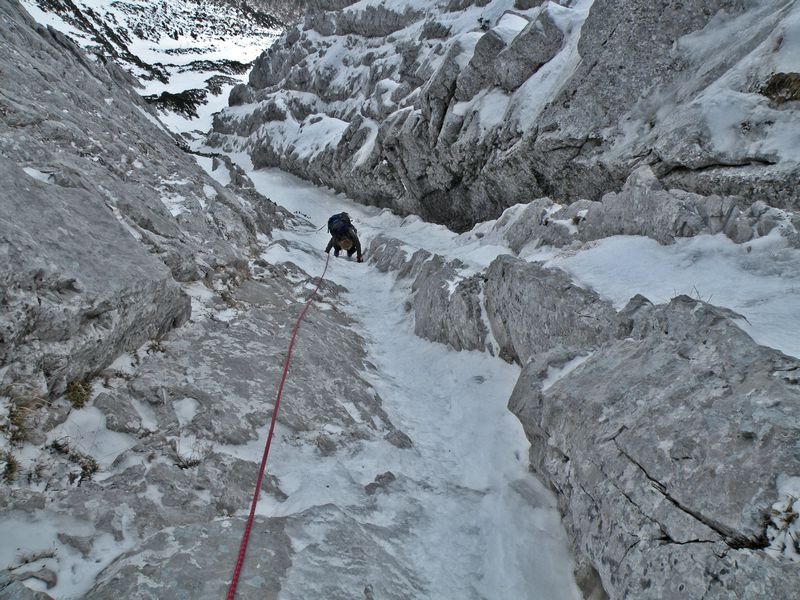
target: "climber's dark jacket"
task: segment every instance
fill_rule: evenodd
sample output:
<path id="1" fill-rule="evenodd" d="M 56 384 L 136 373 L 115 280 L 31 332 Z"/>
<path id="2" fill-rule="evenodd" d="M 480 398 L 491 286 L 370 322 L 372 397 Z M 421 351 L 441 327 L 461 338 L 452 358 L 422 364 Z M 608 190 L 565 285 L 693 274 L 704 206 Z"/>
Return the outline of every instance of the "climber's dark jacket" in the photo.
<path id="1" fill-rule="evenodd" d="M 334 255 L 338 257 L 340 250 L 346 250 L 349 257 L 356 253 L 358 261 L 361 261 L 362 257 L 362 248 L 357 234 L 354 227 L 350 226 L 345 235 L 337 237 L 332 237 L 325 249 L 326 254 L 332 249 L 334 249 Z"/>

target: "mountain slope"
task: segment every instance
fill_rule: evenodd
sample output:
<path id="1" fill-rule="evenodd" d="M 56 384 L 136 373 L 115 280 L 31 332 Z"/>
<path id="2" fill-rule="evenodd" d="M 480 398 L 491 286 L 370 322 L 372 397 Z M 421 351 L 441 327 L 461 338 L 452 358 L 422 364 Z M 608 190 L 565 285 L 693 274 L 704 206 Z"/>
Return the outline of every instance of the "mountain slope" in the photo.
<path id="1" fill-rule="evenodd" d="M 187 154 L 131 87 L 130 77 L 112 62 L 92 61 L 63 34 L 36 25 L 17 2 L 0 3 L 0 182 L 9 195 L 0 202 L 0 321 L 0 537 L 0 598 L 220 598 L 232 573 L 290 332 L 300 308 L 323 265 L 324 233 L 271 203 L 241 169 L 225 158 Z M 504 406 L 519 369 L 478 353 L 466 357 L 413 336 L 391 276 L 364 278 L 365 265 L 341 260 L 334 263 L 303 327 L 294 354 L 239 598 L 377 597 L 392 598 L 480 598 L 499 590 L 510 599 L 529 589 L 542 589 L 542 598 L 578 599 L 571 562 L 553 498 L 528 471 L 525 434 Z M 337 210 L 347 201 L 322 194 L 317 211 Z M 314 190 L 291 188 L 290 201 L 309 196 Z M 281 195 L 280 185 L 259 182 L 261 191 Z M 433 364 L 447 365 L 427 379 L 418 376 Z"/>
<path id="2" fill-rule="evenodd" d="M 800 71 L 796 56 L 798 6 L 785 0 L 712 0 L 637 2 L 579 0 L 572 2 L 457 2 L 436 0 L 387 3 L 365 1 L 321 4 L 257 60 L 248 85 L 234 89 L 231 109 L 216 119 L 213 146 L 250 153 L 256 165 L 275 165 L 342 190 L 364 202 L 389 207 L 462 229 L 499 214 L 505 207 L 547 195 L 559 200 L 598 199 L 606 192 L 618 190 L 634 169 L 646 164 L 669 186 L 702 193 L 753 195 L 777 207 L 797 207 L 791 181 L 797 178 L 800 143 L 795 85 Z"/>
<path id="3" fill-rule="evenodd" d="M 159 108 L 172 129 L 185 132 L 197 129 L 204 131 L 209 127 L 211 113 L 221 108 L 231 88 L 245 79 L 253 59 L 273 41 L 285 24 L 276 16 L 248 3 L 217 0 L 200 4 L 187 0 L 153 2 L 140 0 L 25 0 L 24 5 L 39 22 L 52 26 L 95 55 L 114 61 L 141 82 L 140 94 Z"/>

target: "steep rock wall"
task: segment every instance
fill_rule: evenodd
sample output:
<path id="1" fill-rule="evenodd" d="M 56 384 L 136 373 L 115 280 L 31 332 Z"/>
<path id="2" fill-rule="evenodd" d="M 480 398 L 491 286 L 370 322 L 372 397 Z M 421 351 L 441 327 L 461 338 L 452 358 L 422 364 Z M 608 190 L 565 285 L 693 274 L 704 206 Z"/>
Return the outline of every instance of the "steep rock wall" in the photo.
<path id="1" fill-rule="evenodd" d="M 606 192 L 618 190 L 633 169 L 647 164 L 669 187 L 718 195 L 740 194 L 784 209 L 798 206 L 792 184 L 798 171 L 796 103 L 787 100 L 798 68 L 791 59 L 798 9 L 791 3 L 779 0 L 744 3 L 737 0 L 631 2 L 581 0 L 576 2 L 450 2 L 431 0 L 425 3 L 323 3 L 256 61 L 249 84 L 231 92 L 232 108 L 217 117 L 210 144 L 250 153 L 255 165 L 278 165 L 308 179 L 335 187 L 362 201 L 420 215 L 459 230 L 498 215 L 508 206 L 546 195 L 568 203 L 578 199 L 598 200 Z"/>

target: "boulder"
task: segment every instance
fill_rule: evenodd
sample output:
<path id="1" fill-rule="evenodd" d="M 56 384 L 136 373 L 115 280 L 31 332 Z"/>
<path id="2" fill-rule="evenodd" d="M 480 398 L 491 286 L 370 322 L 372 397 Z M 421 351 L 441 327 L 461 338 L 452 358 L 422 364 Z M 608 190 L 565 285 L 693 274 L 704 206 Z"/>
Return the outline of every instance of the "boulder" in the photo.
<path id="1" fill-rule="evenodd" d="M 594 291 L 584 289 L 573 284 L 567 274 L 557 269 L 550 269 L 506 255 L 496 258 L 486 271 L 484 288 L 486 312 L 494 336 L 499 346 L 500 356 L 524 366 L 539 355 L 559 346 L 589 350 L 598 346 L 608 339 L 615 312 L 610 303 L 601 299 Z"/>
<path id="2" fill-rule="evenodd" d="M 508 46 L 500 51 L 495 60 L 494 69 L 494 83 L 510 93 L 516 90 L 536 72 L 540 67 L 548 62 L 556 55 L 563 45 L 564 39 L 562 32 L 553 22 L 548 12 L 542 11 L 535 20 L 531 21 L 520 33 L 516 35 Z"/>
<path id="3" fill-rule="evenodd" d="M 525 368 L 508 405 L 521 420 L 531 443 L 531 464 L 559 495 L 559 504 L 579 558 L 595 568 L 610 598 L 792 598 L 800 578 L 792 553 L 774 542 L 781 534 L 768 517 L 775 503 L 785 502 L 783 481 L 800 473 L 800 461 L 794 441 L 800 430 L 800 392 L 795 374 L 800 368 L 797 360 L 756 344 L 734 324 L 735 314 L 681 295 L 662 307 L 637 297 L 620 315 L 618 333 L 571 370 L 551 374 L 576 353 L 542 355 Z"/>

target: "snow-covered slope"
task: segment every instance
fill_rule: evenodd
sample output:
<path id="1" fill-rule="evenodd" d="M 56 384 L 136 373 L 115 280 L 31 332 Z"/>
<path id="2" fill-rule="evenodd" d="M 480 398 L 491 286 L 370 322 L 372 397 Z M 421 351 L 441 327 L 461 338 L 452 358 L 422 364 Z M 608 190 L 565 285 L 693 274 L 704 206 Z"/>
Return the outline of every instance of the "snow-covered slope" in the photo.
<path id="1" fill-rule="evenodd" d="M 257 170 L 246 153 L 187 155 L 129 86 L 128 77 L 112 63 L 87 60 L 63 35 L 32 26 L 16 1 L 0 3 L 0 598 L 221 598 L 231 573 L 286 347 L 301 302 L 323 270 L 327 215 L 346 209 L 355 218 L 370 264 L 334 259 L 297 344 L 238 598 L 730 599 L 794 600 L 798 587 L 798 218 L 791 210 L 771 208 L 757 197 L 704 196 L 664 186 L 666 177 L 657 164 L 639 166 L 618 192 L 565 205 L 539 197 L 461 235 L 413 215 L 403 218 L 274 170 Z M 523 104 L 534 121 L 561 109 L 547 101 L 573 79 L 563 75 L 582 73 L 574 93 L 575 120 L 559 127 L 578 132 L 629 108 L 620 99 L 653 76 L 681 68 L 664 48 L 677 30 L 695 30 L 706 24 L 727 32 L 718 8 L 753 11 L 776 4 L 611 2 L 316 2 L 313 27 L 289 34 L 274 54 L 299 63 L 269 62 L 252 75 L 263 91 L 237 87 L 235 107 L 217 125 L 235 128 L 213 139 L 229 148 L 247 148 L 257 163 L 273 158 L 320 180 L 362 184 L 368 171 L 377 181 L 438 186 L 455 197 L 437 164 L 447 138 L 462 174 L 472 174 L 484 136 L 502 131 L 503 97 L 516 95 L 534 79 Z M 523 163 L 511 173 L 474 170 L 498 184 L 498 210 L 530 183 Z M 534 161 L 523 139 L 504 140 L 539 168 L 575 152 L 555 145 Z M 791 76 L 766 85 L 762 91 L 792 116 Z M 435 121 L 438 150 L 423 144 L 417 162 L 387 140 L 425 143 Z M 612 63 L 625 40 L 641 54 L 641 65 Z M 175 55 L 174 38 L 150 42 L 158 55 Z M 332 148 L 362 123 L 352 140 L 354 154 Z M 712 31 L 702 29 L 700 49 L 707 52 Z M 279 146 L 250 145 L 264 133 Z M 537 142 L 561 130 L 537 129 Z M 400 207 L 429 210 L 401 198 Z"/>
<path id="2" fill-rule="evenodd" d="M 797 83 L 800 79 L 797 26 L 800 10 L 795 2 L 783 0 L 694 0 L 677 4 L 670 1 L 577 0 L 568 2 L 411 0 L 392 3 L 363 0 L 356 2 L 324 2 L 259 58 L 247 86 L 235 89 L 231 97 L 232 108 L 217 119 L 212 142 L 218 147 L 249 152 L 256 165 L 278 165 L 308 179 L 324 182 L 366 203 L 392 207 L 461 229 L 497 215 L 510 205 L 547 195 L 565 201 L 600 198 L 605 192 L 617 190 L 636 167 L 647 165 L 670 186 L 703 193 L 742 195 L 780 207 L 798 206 L 793 182 L 797 179 L 800 142 Z"/>
<path id="3" fill-rule="evenodd" d="M 234 85 L 245 80 L 251 63 L 278 35 L 285 26 L 282 21 L 253 3 L 216 0 L 200 3 L 189 0 L 24 0 L 23 4 L 38 22 L 54 27 L 91 52 L 114 61 L 141 82 L 140 93 L 160 109 L 163 119 L 173 131 L 186 132 L 194 130 L 206 131 L 210 126 L 212 113 L 224 107 L 228 93 Z"/>
<path id="4" fill-rule="evenodd" d="M 179 148 L 113 63 L 92 62 L 62 34 L 35 27 L 17 1 L 0 4 L 0 182 L 4 191 L 0 208 L 0 403 L 0 599 L 221 598 L 230 580 L 288 337 L 298 310 L 322 268 L 324 233 L 269 203 L 264 194 L 282 195 L 278 185 L 258 181 L 260 194 L 244 172 L 222 157 L 191 155 Z M 504 406 L 520 369 L 479 353 L 464 355 L 414 336 L 392 276 L 363 277 L 369 265 L 336 261 L 304 325 L 292 365 L 238 598 L 504 598 L 579 599 L 569 551 L 552 495 L 529 473 L 524 432 Z M 316 219 L 347 201 L 294 183 L 289 201 L 312 195 L 321 201 L 308 214 Z"/>

